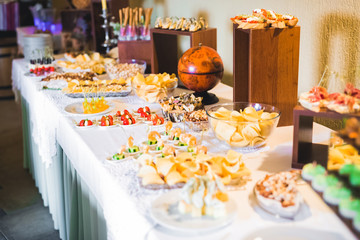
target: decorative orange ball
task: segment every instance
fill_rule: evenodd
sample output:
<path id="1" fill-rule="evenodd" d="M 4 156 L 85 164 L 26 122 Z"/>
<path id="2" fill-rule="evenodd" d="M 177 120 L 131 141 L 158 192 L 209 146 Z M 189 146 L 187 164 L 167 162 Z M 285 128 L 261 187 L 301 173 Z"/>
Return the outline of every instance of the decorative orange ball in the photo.
<path id="1" fill-rule="evenodd" d="M 222 60 L 217 52 L 213 49 L 209 47 L 205 46 L 198 46 L 189 49 L 185 52 L 179 60 L 178 65 L 178 76 L 185 86 L 187 88 L 196 92 L 204 92 L 209 90 L 215 87 L 221 80 L 223 76 L 224 69 Z"/>

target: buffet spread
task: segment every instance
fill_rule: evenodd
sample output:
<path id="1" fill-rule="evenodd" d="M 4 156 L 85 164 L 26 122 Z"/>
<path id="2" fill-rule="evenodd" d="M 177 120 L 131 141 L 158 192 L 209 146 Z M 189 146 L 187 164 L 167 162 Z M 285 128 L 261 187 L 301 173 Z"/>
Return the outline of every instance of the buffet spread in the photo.
<path id="1" fill-rule="evenodd" d="M 223 76 L 223 63 L 215 50 L 200 46 L 189 49 L 179 61 L 179 78 L 173 73 L 145 74 L 146 62 L 138 60 L 117 60 L 105 57 L 96 52 L 78 52 L 66 53 L 63 58 L 54 59 L 51 55 L 44 60 L 14 61 L 13 72 L 14 86 L 29 104 L 32 115 L 34 141 L 41 147 L 40 154 L 48 166 L 57 152 L 53 145 L 58 142 L 90 187 L 103 208 L 109 239 L 120 239 L 123 235 L 142 238 L 150 233 L 156 239 L 175 239 L 179 236 L 195 236 L 199 233 L 231 234 L 232 238 L 238 235 L 248 240 L 256 228 L 284 226 L 300 227 L 293 232 L 298 233 L 305 229 L 312 229 L 320 236 L 325 233 L 337 239 L 350 239 L 355 238 L 340 220 L 324 203 L 328 204 L 357 237 L 360 231 L 359 168 L 360 123 L 355 119 L 347 120 L 345 129 L 330 138 L 329 157 L 326 167 L 315 162 L 306 164 L 302 170 L 291 170 L 289 166 L 290 153 L 281 149 L 292 145 L 281 137 L 290 128 L 277 128 L 282 109 L 262 103 L 221 102 L 205 107 L 200 94 L 212 90 L 229 101 L 228 90 L 223 93 L 218 88 L 227 89 L 224 85 L 217 85 Z M 324 108 L 341 113 L 359 113 L 360 90 L 348 83 L 344 92 L 328 94 L 325 88 L 316 87 L 300 96 L 300 104 L 314 112 Z M 271 10 L 255 9 L 251 15 L 240 15 L 231 20 L 241 28 L 294 27 L 298 21 L 295 16 L 278 14 Z M 186 31 L 197 31 L 208 28 L 204 18 L 190 19 L 173 17 L 156 19 L 156 28 Z M 321 141 L 329 140 L 330 131 L 323 127 L 315 126 Z M 179 79 L 194 93 L 177 88 Z M 50 65 L 33 67 L 37 62 Z M 327 224 L 315 224 L 326 220 Z"/>

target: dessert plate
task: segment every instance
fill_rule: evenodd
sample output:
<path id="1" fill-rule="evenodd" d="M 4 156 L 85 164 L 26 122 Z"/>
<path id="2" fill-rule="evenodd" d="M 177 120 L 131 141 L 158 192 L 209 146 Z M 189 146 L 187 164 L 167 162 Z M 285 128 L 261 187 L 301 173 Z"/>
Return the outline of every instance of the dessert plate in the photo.
<path id="1" fill-rule="evenodd" d="M 157 223 L 166 228 L 177 231 L 195 233 L 212 231 L 218 229 L 222 228 L 228 225 L 233 221 L 236 216 L 237 212 L 237 207 L 235 202 L 230 198 L 226 205 L 226 213 L 225 217 L 215 218 L 204 216 L 195 218 L 190 215 L 185 215 L 180 213 L 177 208 L 178 201 L 180 200 L 180 195 L 181 190 L 174 190 L 164 194 L 160 196 L 154 201 L 152 203 L 150 210 L 150 215 Z"/>
<path id="2" fill-rule="evenodd" d="M 101 112 L 92 114 L 84 114 L 82 102 L 77 102 L 68 105 L 64 108 L 65 112 L 69 113 L 70 114 L 85 117 L 87 117 L 101 115 L 105 114 L 113 110 L 114 109 L 114 105 L 112 102 L 108 102 L 109 108 Z"/>
<path id="3" fill-rule="evenodd" d="M 295 205 L 284 208 L 279 201 L 274 200 L 263 197 L 257 190 L 255 186 L 253 190 L 257 201 L 260 207 L 264 210 L 272 214 L 281 216 L 282 217 L 292 219 L 297 215 L 303 203 L 303 199 L 299 192 L 298 194 L 297 194 L 294 201 L 295 201 Z M 259 182 L 262 181 L 261 179 Z"/>

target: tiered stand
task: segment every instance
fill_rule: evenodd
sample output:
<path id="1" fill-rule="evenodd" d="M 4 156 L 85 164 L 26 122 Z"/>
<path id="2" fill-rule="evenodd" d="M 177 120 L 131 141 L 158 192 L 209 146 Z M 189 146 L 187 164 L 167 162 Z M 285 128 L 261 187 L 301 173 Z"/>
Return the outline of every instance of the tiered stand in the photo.
<path id="1" fill-rule="evenodd" d="M 300 27 L 287 28 L 281 29 L 277 28 L 259 29 L 238 29 L 236 24 L 233 25 L 233 80 L 234 86 L 233 91 L 234 101 L 252 102 L 258 102 L 273 105 L 280 109 L 282 113 L 280 119 L 279 125 L 292 125 L 292 112 L 297 103 L 299 52 L 300 36 Z"/>
<path id="2" fill-rule="evenodd" d="M 205 30 L 201 30 L 194 32 L 182 31 L 162 29 L 151 29 L 151 44 L 152 48 L 151 63 L 151 67 L 152 73 L 160 73 L 164 72 L 171 73 L 177 73 L 178 57 L 178 45 L 177 36 L 188 36 L 190 39 L 190 48 L 196 46 L 200 43 L 204 46 L 208 46 L 216 50 L 217 48 L 217 32 L 216 28 L 209 28 Z"/>
<path id="3" fill-rule="evenodd" d="M 294 123 L 293 146 L 292 167 L 301 169 L 305 164 L 315 161 L 324 166 L 325 167 L 327 166 L 328 152 L 328 145 L 320 144 L 312 143 L 314 117 L 332 119 L 336 119 L 340 120 L 344 118 L 356 117 L 360 119 L 360 115 L 350 114 L 341 114 L 333 111 L 327 110 L 323 110 L 319 112 L 314 112 L 299 105 L 294 108 L 293 113 Z"/>

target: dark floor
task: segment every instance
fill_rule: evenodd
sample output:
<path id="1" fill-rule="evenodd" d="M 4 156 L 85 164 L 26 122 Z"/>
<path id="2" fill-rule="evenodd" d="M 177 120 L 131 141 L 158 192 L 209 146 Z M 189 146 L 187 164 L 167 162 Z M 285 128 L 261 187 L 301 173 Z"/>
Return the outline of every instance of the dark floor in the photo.
<path id="1" fill-rule="evenodd" d="M 21 124 L 21 109 L 19 104 L 16 104 L 14 100 L 0 100 L 0 194 L 0 240 L 59 240 L 59 235 L 58 231 L 54 230 L 53 221 L 48 209 L 44 207 L 41 197 L 30 174 L 23 167 L 22 131 Z"/>

